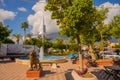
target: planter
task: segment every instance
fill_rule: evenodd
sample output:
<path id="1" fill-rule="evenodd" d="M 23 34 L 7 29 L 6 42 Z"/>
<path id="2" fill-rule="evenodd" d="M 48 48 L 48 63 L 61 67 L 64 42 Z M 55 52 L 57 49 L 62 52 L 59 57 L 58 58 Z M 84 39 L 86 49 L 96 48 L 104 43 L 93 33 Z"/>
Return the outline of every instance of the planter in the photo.
<path id="1" fill-rule="evenodd" d="M 37 77 L 41 77 L 41 75 L 43 71 L 41 70 L 37 71 L 27 71 L 26 73 L 26 77 L 33 78 Z"/>
<path id="2" fill-rule="evenodd" d="M 104 59 L 98 60 L 96 61 L 99 67 L 100 66 L 109 66 L 113 65 L 114 61 L 113 63 L 113 59 L 109 58 L 111 59 Z"/>
<path id="3" fill-rule="evenodd" d="M 90 75 L 89 76 L 85 75 L 80 75 L 82 76 L 78 75 L 78 74 L 74 69 L 71 74 L 74 80 L 98 80 L 96 76 L 91 73 L 86 73 Z"/>

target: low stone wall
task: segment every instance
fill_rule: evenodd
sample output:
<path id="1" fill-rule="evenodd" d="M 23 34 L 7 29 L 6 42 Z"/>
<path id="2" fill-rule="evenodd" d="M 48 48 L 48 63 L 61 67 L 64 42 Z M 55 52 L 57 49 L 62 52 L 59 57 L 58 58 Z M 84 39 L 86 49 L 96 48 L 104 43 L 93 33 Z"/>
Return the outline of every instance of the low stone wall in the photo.
<path id="1" fill-rule="evenodd" d="M 102 59 L 96 60 L 98 66 L 110 66 L 114 64 L 113 59 L 111 58 L 107 58 L 109 59 Z M 88 66 L 88 60 L 84 59 L 83 61 L 83 65 L 86 66 Z M 80 60 L 76 61 L 76 64 L 80 65 L 78 64 L 80 64 L 79 61 Z"/>
<path id="2" fill-rule="evenodd" d="M 30 63 L 30 61 L 29 60 L 25 60 L 17 59 L 14 61 L 18 64 L 29 65 Z"/>
<path id="3" fill-rule="evenodd" d="M 66 59 L 61 59 L 57 60 L 40 60 L 41 63 L 62 63 L 66 62 Z M 18 64 L 20 64 L 29 65 L 30 63 L 30 61 L 29 60 L 25 60 L 17 59 L 14 61 Z"/>

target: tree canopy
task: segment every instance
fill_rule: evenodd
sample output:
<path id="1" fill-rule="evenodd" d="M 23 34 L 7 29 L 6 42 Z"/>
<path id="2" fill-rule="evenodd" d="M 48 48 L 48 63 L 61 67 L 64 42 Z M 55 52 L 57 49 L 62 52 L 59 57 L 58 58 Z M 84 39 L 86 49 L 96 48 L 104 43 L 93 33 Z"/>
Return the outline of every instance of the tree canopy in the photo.
<path id="1" fill-rule="evenodd" d="M 26 38 L 26 30 L 28 27 L 28 23 L 26 22 L 22 22 L 21 24 L 21 28 L 25 29 L 24 30 L 24 41 Z M 24 42 L 23 40 L 23 44 L 26 44 Z"/>
<path id="2" fill-rule="evenodd" d="M 13 35 L 16 39 L 17 44 L 19 44 L 19 42 L 22 37 L 19 33 L 15 33 L 17 34 L 13 34 Z"/>
<path id="3" fill-rule="evenodd" d="M 12 30 L 7 27 L 9 26 L 5 26 L 1 23 L 3 22 L 0 22 L 0 42 L 2 42 L 9 36 L 12 31 Z"/>
<path id="4" fill-rule="evenodd" d="M 102 18 L 101 14 L 99 13 L 98 12 L 94 6 L 93 8 L 93 0 L 67 0 L 64 3 L 63 0 L 59 0 L 57 3 L 57 0 L 48 0 L 48 6 L 47 4 L 46 9 L 51 11 L 52 12 L 52 16 L 50 16 L 54 19 L 55 19 L 59 20 L 57 21 L 60 27 L 60 33 L 63 35 L 67 35 L 69 37 L 73 37 L 77 40 L 78 44 L 78 52 L 80 55 L 80 61 L 82 61 L 81 48 L 81 37 L 80 37 L 81 35 L 85 36 L 91 33 L 89 32 L 94 29 L 99 22 L 99 19 Z M 65 5 L 63 4 L 68 4 L 67 6 L 63 7 Z M 81 63 L 81 67 L 82 69 L 82 65 Z M 70 3 L 68 2 L 70 1 Z"/>
<path id="5" fill-rule="evenodd" d="M 120 15 L 118 15 L 114 16 L 114 17 L 111 23 L 110 24 L 111 29 L 112 27 L 111 32 L 111 33 L 115 38 L 120 39 L 120 34 L 119 36 L 120 30 Z M 120 40 L 119 41 L 120 43 Z"/>

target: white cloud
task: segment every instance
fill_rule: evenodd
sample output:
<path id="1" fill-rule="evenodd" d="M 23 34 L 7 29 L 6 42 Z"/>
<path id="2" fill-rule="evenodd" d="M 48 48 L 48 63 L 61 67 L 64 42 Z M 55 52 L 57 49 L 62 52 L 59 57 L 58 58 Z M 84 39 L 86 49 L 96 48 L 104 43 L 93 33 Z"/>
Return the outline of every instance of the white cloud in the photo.
<path id="1" fill-rule="evenodd" d="M 14 12 L 2 9 L 0 9 L 0 21 L 3 22 L 5 20 L 10 19 L 10 20 L 14 19 L 14 18 L 16 15 Z"/>
<path id="2" fill-rule="evenodd" d="M 46 3 L 41 0 L 42 1 L 37 2 L 32 8 L 32 10 L 36 11 L 34 12 L 36 13 L 32 15 L 32 14 L 28 16 L 28 20 L 29 24 L 33 27 L 32 32 L 33 34 L 37 34 L 43 32 L 43 28 L 42 30 L 43 26 L 43 14 L 44 16 L 44 23 L 46 27 L 46 33 L 50 34 L 48 33 L 58 32 L 59 29 L 57 25 L 56 26 L 56 21 L 55 20 L 51 20 L 51 13 L 47 11 L 44 11 L 44 6 L 48 3 Z"/>
<path id="3" fill-rule="evenodd" d="M 23 12 L 27 12 L 26 8 L 23 7 L 19 7 L 18 10 Z"/>
<path id="4" fill-rule="evenodd" d="M 105 19 L 104 23 L 106 24 L 110 22 L 111 22 L 111 21 L 113 18 L 115 16 L 119 14 L 120 14 L 120 5 L 118 4 L 113 4 L 109 2 L 107 2 L 105 3 L 100 5 L 99 8 L 100 6 L 104 6 L 104 7 L 109 9 L 109 11 L 107 15 L 107 19 Z"/>

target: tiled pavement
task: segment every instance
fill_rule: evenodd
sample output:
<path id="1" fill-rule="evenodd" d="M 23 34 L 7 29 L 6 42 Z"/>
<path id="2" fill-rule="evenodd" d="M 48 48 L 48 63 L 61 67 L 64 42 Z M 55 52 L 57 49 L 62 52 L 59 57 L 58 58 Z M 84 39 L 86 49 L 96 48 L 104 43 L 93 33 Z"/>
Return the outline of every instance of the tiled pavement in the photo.
<path id="1" fill-rule="evenodd" d="M 57 64 L 58 68 L 56 69 L 52 69 L 51 66 L 47 66 L 49 65 L 45 66 L 45 65 L 41 67 L 43 67 L 43 73 L 41 77 L 39 78 L 27 78 L 26 76 L 26 72 L 29 68 L 28 65 L 16 64 L 15 62 L 11 62 L 8 60 L 6 61 L 0 61 L 0 80 L 73 80 L 70 74 L 71 70 L 75 69 L 79 69 L 79 66 L 75 64 L 71 64 L 73 63 L 69 60 L 68 62 L 62 63 Z M 92 67 L 87 69 L 90 71 L 94 71 L 97 72 L 98 70 L 102 68 L 103 67 L 99 67 L 93 68 Z M 103 79 L 97 79 L 100 80 L 105 80 Z M 95 75 L 98 75 L 96 72 Z"/>
<path id="2" fill-rule="evenodd" d="M 14 62 L 4 61 L 0 61 L 0 80 L 66 80 L 68 79 L 64 76 L 66 75 L 67 76 L 66 72 L 67 73 L 70 73 L 68 72 L 72 69 L 76 69 L 80 67 L 79 66 L 75 64 L 73 64 L 69 61 L 64 63 L 61 63 L 57 64 L 58 68 L 56 69 L 52 69 L 51 66 L 43 66 L 43 73 L 41 77 L 39 78 L 26 78 L 26 71 L 30 68 L 26 65 L 17 64 Z M 68 80 L 72 80 L 72 78 L 70 78 L 69 74 L 68 77 L 69 75 L 69 79 Z"/>

